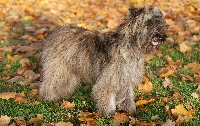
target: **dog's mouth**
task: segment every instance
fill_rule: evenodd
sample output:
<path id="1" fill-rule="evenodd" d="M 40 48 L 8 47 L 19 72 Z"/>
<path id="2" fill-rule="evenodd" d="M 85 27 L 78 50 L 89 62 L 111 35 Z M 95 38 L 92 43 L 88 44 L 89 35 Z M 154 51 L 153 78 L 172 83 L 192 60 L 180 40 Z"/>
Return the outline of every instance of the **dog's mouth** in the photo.
<path id="1" fill-rule="evenodd" d="M 166 35 L 155 35 L 152 39 L 151 43 L 153 46 L 157 46 L 165 41 L 166 37 Z"/>

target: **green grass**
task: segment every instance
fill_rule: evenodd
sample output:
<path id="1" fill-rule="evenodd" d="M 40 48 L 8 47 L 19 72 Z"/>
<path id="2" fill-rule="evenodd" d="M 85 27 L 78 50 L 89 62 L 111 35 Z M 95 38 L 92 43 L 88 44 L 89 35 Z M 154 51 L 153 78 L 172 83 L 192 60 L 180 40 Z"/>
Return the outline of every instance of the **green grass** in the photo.
<path id="1" fill-rule="evenodd" d="M 197 84 L 199 80 L 194 79 L 194 75 L 191 71 L 184 68 L 183 66 L 191 62 L 200 62 L 200 51 L 196 48 L 200 48 L 200 41 L 194 46 L 193 46 L 191 51 L 184 53 L 180 52 L 177 48 L 172 45 L 165 44 L 161 45 L 159 49 L 162 53 L 163 56 L 160 57 L 156 56 L 147 63 L 146 64 L 146 70 L 147 75 L 152 74 L 154 75 L 149 77 L 153 85 L 153 91 L 148 94 L 141 93 L 136 90 L 136 100 L 140 97 L 147 99 L 153 98 L 156 100 L 152 103 L 150 103 L 137 108 L 137 114 L 133 116 L 141 121 L 155 122 L 159 122 L 161 124 L 166 121 L 169 117 L 165 111 L 165 106 L 168 105 L 172 110 L 176 105 L 183 104 L 189 110 L 187 104 L 191 104 L 193 108 L 195 118 L 186 123 L 180 124 L 184 126 L 198 125 L 200 120 L 200 100 L 192 97 L 191 94 L 195 92 L 200 97 L 200 93 L 197 89 Z M 85 111 L 94 112 L 97 110 L 95 102 L 90 97 L 92 89 L 92 84 L 87 83 L 83 83 L 73 96 L 64 98 L 67 100 L 75 103 L 75 108 L 71 110 L 67 111 L 61 107 L 62 103 L 62 100 L 55 102 L 42 101 L 41 99 L 34 98 L 30 96 L 30 89 L 29 85 L 24 86 L 14 83 L 12 84 L 2 80 L 0 82 L 0 92 L 24 92 L 27 99 L 25 103 L 14 103 L 14 99 L 6 100 L 0 99 L 0 115 L 6 115 L 12 117 L 24 117 L 27 122 L 32 118 L 36 117 L 37 114 L 43 114 L 44 118 L 43 122 L 45 123 L 52 122 L 69 121 L 76 125 L 80 125 L 81 123 L 78 118 L 80 111 Z M 181 68 L 177 68 L 177 72 L 167 78 L 171 79 L 171 84 L 177 88 L 165 88 L 161 85 L 165 78 L 158 77 L 156 73 L 161 68 L 165 67 L 168 63 L 165 57 L 171 57 L 173 61 L 179 60 L 182 66 Z M 3 60 L 3 61 L 0 65 L 0 74 L 6 70 L 8 71 L 8 75 L 11 75 L 15 73 L 17 69 L 22 67 L 18 61 L 12 63 L 10 69 L 5 69 L 5 65 L 9 62 L 7 60 Z M 102 116 L 97 118 L 97 125 L 100 126 L 104 125 L 107 126 L 111 125 L 110 122 L 113 117 L 107 116 Z M 167 97 L 172 97 L 175 92 L 180 93 L 183 97 L 183 99 L 173 99 L 168 102 L 164 103 L 161 100 L 162 98 Z M 39 62 L 39 58 L 33 55 L 26 57 L 30 60 L 32 64 Z M 195 81 L 187 81 L 183 82 L 180 75 L 191 76 Z M 38 64 L 34 70 L 35 74 L 39 72 L 40 67 Z M 124 126 L 129 126 L 128 122 L 119 125 Z M 152 120 L 152 117 L 158 115 L 158 119 Z M 6 52 L 5 55 L 10 54 L 10 52 Z M 28 21 L 24 24 L 32 22 Z M 111 124 L 114 126 L 117 124 Z M 174 121 L 177 119 L 175 117 Z"/>

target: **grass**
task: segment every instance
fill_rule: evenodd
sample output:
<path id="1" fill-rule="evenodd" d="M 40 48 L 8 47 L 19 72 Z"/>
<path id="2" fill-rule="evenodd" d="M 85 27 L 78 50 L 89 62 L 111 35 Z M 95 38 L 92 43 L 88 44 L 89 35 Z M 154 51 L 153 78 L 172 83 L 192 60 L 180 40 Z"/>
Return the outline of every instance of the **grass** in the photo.
<path id="1" fill-rule="evenodd" d="M 69 101 L 74 101 L 76 108 L 72 110 L 68 111 L 61 107 L 62 101 L 54 102 L 41 101 L 41 99 L 34 98 L 30 97 L 30 89 L 29 85 L 25 86 L 20 85 L 16 84 L 11 84 L 4 81 L 0 81 L 0 92 L 25 92 L 27 100 L 25 103 L 18 104 L 14 103 L 14 99 L 6 100 L 0 99 L 0 115 L 7 115 L 11 117 L 23 117 L 27 121 L 34 117 L 38 114 L 43 114 L 44 118 L 43 122 L 50 122 L 69 121 L 76 125 L 80 125 L 80 121 L 77 119 L 80 111 L 86 111 L 94 112 L 96 111 L 96 107 L 90 96 L 92 88 L 92 85 L 90 84 L 83 83 L 81 88 L 79 88 L 75 94 L 71 97 L 65 99 Z M 143 94 L 136 91 L 136 99 L 142 97 L 145 99 L 154 98 L 157 100 L 150 104 L 145 105 L 141 107 L 138 107 L 137 112 L 136 118 L 141 121 L 156 122 L 165 122 L 169 117 L 165 111 L 165 106 L 169 105 L 170 108 L 174 108 L 177 104 L 184 104 L 187 108 L 187 104 L 190 103 L 195 111 L 194 114 L 195 118 L 186 123 L 180 125 L 195 125 L 199 124 L 200 114 L 200 109 L 199 105 L 200 103 L 199 99 L 195 99 L 190 95 L 194 92 L 200 96 L 200 94 L 197 90 L 196 91 L 197 87 L 194 82 L 183 82 L 179 75 L 182 74 L 189 76 L 193 76 L 191 72 L 183 68 L 179 68 L 177 72 L 169 77 L 172 83 L 177 89 L 172 89 L 168 88 L 166 89 L 162 87 L 162 82 L 165 80 L 155 75 L 149 79 L 153 85 L 153 92 L 149 94 Z M 173 48 L 168 45 L 163 45 L 159 48 L 163 53 L 163 57 L 154 57 L 147 65 L 151 66 L 148 69 L 151 71 L 156 72 L 157 69 L 165 66 L 166 62 L 164 57 L 169 56 L 175 61 L 177 60 L 181 60 L 183 65 L 192 62 L 199 60 L 199 55 L 195 49 L 197 47 L 193 47 L 191 52 L 192 56 L 191 57 L 183 58 L 183 56 L 189 54 L 183 54 L 177 50 Z M 165 97 L 171 97 L 176 92 L 180 93 L 183 96 L 183 100 L 178 99 L 174 99 L 166 103 L 162 103 L 161 99 Z M 104 125 L 110 125 L 109 123 L 112 117 L 100 117 L 96 119 L 99 126 Z M 19 63 L 17 62 L 11 65 L 10 71 L 11 73 L 15 72 L 17 68 L 21 67 Z M 33 62 L 37 62 L 39 60 L 34 56 L 27 57 Z M 0 68 L 1 73 L 5 64 L 1 64 Z M 153 120 L 152 121 L 152 117 L 157 115 L 159 117 Z M 128 122 L 120 125 L 128 125 Z M 200 44 L 200 42 L 198 42 L 198 47 Z M 69 118 L 69 114 L 72 116 Z"/>

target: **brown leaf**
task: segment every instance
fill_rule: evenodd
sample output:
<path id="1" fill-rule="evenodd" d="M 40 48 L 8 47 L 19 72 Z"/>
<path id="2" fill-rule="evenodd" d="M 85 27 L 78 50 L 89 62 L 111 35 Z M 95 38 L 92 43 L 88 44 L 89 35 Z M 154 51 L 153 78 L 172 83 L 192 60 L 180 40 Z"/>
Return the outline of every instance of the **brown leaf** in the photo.
<path id="1" fill-rule="evenodd" d="M 19 61 L 19 62 L 22 66 L 23 67 L 30 66 L 30 60 L 28 58 L 24 58 Z"/>
<path id="2" fill-rule="evenodd" d="M 16 76 L 12 78 L 7 81 L 11 83 L 22 81 L 24 81 L 24 78 L 21 76 Z"/>
<path id="3" fill-rule="evenodd" d="M 40 74 L 36 74 L 31 70 L 26 70 L 24 73 L 24 75 L 28 82 L 32 82 L 39 78 L 40 76 Z"/>
<path id="4" fill-rule="evenodd" d="M 26 102 L 26 100 L 24 92 L 20 92 L 22 93 L 18 93 L 15 95 L 14 102 L 15 103 L 22 103 Z"/>
<path id="5" fill-rule="evenodd" d="M 181 100 L 183 97 L 180 93 L 176 92 L 175 92 L 172 97 L 173 100 L 175 98 Z"/>
<path id="6" fill-rule="evenodd" d="M 162 82 L 162 86 L 165 88 L 167 88 L 171 83 L 170 79 L 166 77 L 165 76 L 165 80 Z"/>
<path id="7" fill-rule="evenodd" d="M 182 81 L 185 81 L 183 82 L 188 81 L 194 82 L 193 81 L 195 80 L 191 77 L 183 74 L 179 74 L 182 76 Z"/>
<path id="8" fill-rule="evenodd" d="M 22 46 L 17 49 L 15 50 L 18 52 L 26 52 L 30 54 L 34 53 L 34 48 L 29 46 Z"/>
<path id="9" fill-rule="evenodd" d="M 0 98 L 5 99 L 15 98 L 16 93 L 14 92 L 2 92 L 4 93 L 0 93 Z"/>
<path id="10" fill-rule="evenodd" d="M 148 122 L 144 121 L 136 120 L 136 126 L 156 126 L 160 124 L 159 122 Z"/>
<path id="11" fill-rule="evenodd" d="M 71 102 L 63 100 L 62 107 L 66 109 L 67 110 L 74 109 L 75 107 L 75 105 L 73 101 L 71 104 Z"/>
<path id="12" fill-rule="evenodd" d="M 23 75 L 26 70 L 27 69 L 22 68 L 18 68 L 17 71 L 18 76 L 19 75 Z"/>
<path id="13" fill-rule="evenodd" d="M 163 124 L 161 125 L 164 126 L 175 126 L 176 123 L 173 121 L 169 119 Z"/>
<path id="14" fill-rule="evenodd" d="M 34 33 L 38 35 L 39 34 L 44 34 L 47 30 L 48 32 L 48 29 L 43 27 L 44 28 L 41 28 Z"/>
<path id="15" fill-rule="evenodd" d="M 90 125 L 96 125 L 97 121 L 95 118 L 99 116 L 97 113 L 84 112 L 80 112 L 79 116 L 81 116 L 77 119 L 84 122 L 85 122 Z"/>
<path id="16" fill-rule="evenodd" d="M 150 93 L 152 91 L 153 87 L 152 83 L 151 83 L 147 77 L 144 77 L 143 80 L 143 84 L 140 84 L 138 87 L 139 92 L 144 93 Z"/>
<path id="17" fill-rule="evenodd" d="M 25 122 L 24 118 L 14 118 L 14 122 L 15 122 L 17 126 L 19 125 L 20 126 L 25 126 L 26 124 L 26 120 Z"/>
<path id="18" fill-rule="evenodd" d="M 169 63 L 165 66 L 167 67 L 171 68 L 169 67 L 176 68 L 180 68 L 181 66 L 181 62 L 182 61 L 178 60 L 174 62 L 171 57 L 167 57 L 166 59 L 168 62 Z"/>
<path id="19" fill-rule="evenodd" d="M 128 116 L 127 116 L 122 113 L 117 113 L 119 112 L 115 113 L 114 118 L 112 121 L 112 123 L 117 123 L 118 124 L 128 122 L 130 120 Z"/>
<path id="20" fill-rule="evenodd" d="M 189 63 L 183 67 L 189 70 L 193 73 L 198 73 L 199 75 L 200 71 L 200 63 L 196 62 L 191 62 L 193 63 Z"/>
<path id="21" fill-rule="evenodd" d="M 6 115 L 4 116 L 1 115 L 0 120 L 0 126 L 8 126 L 8 125 L 10 122 L 11 118 Z"/>

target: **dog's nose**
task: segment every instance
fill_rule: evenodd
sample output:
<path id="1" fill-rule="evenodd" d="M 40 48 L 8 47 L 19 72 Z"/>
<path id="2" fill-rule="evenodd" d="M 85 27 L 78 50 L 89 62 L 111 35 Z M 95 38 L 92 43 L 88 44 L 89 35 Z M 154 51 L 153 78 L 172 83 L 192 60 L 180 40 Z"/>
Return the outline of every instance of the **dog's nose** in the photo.
<path id="1" fill-rule="evenodd" d="M 161 35 L 160 35 L 159 39 L 158 37 L 159 41 L 165 41 L 167 37 L 167 35 L 163 34 Z"/>

